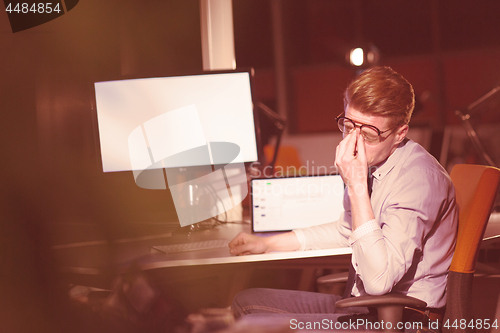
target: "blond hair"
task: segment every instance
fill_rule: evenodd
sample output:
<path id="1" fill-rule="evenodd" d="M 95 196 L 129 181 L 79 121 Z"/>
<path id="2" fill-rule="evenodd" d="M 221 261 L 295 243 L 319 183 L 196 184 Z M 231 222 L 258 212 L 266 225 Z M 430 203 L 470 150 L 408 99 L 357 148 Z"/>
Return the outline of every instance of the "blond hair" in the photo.
<path id="1" fill-rule="evenodd" d="M 410 83 L 402 76 L 389 67 L 374 67 L 365 71 L 353 79 L 347 88 L 344 94 L 344 107 L 350 106 L 360 112 L 372 115 L 387 117 L 391 119 L 391 123 L 392 127 L 408 124 L 410 120 L 415 104 L 415 98 L 414 91 Z"/>

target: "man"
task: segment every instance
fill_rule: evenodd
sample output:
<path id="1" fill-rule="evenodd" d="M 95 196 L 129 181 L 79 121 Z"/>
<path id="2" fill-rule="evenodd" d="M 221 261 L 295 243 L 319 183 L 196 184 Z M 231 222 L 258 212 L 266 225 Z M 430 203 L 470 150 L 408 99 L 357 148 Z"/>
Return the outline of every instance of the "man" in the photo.
<path id="1" fill-rule="evenodd" d="M 271 252 L 352 246 L 352 263 L 356 273 L 352 295 L 379 295 L 389 293 L 405 294 L 426 301 L 429 308 L 442 308 L 445 304 L 445 291 L 448 272 L 455 246 L 458 220 L 458 212 L 453 185 L 447 173 L 436 160 L 419 145 L 406 138 L 408 126 L 415 103 L 413 88 L 403 77 L 388 67 L 376 67 L 365 71 L 353 79 L 346 90 L 344 97 L 344 113 L 336 118 L 344 137 L 336 149 L 336 165 L 345 183 L 344 212 L 336 222 L 293 231 L 285 234 L 264 238 L 242 233 L 229 243 L 231 253 L 238 255 Z M 259 313 L 333 313 L 336 296 L 299 292 L 264 289 L 250 289 L 239 294 L 232 303 L 237 315 Z"/>

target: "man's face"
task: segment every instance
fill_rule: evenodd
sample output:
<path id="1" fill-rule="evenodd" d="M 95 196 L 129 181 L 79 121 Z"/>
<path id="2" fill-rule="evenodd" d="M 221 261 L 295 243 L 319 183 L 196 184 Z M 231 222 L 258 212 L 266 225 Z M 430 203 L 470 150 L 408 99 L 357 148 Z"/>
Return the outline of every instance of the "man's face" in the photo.
<path id="1" fill-rule="evenodd" d="M 381 132 L 388 131 L 380 135 L 380 142 L 370 143 L 365 141 L 366 158 L 367 158 L 368 167 L 374 166 L 378 166 L 381 164 L 392 154 L 399 144 L 405 137 L 408 129 L 407 125 L 398 126 L 398 127 L 391 130 L 390 119 L 385 117 L 370 115 L 362 113 L 348 105 L 345 111 L 345 117 L 346 117 L 354 121 L 356 125 L 360 125 L 365 124 L 377 127 Z M 359 127 L 356 127 L 356 131 L 360 131 Z"/>

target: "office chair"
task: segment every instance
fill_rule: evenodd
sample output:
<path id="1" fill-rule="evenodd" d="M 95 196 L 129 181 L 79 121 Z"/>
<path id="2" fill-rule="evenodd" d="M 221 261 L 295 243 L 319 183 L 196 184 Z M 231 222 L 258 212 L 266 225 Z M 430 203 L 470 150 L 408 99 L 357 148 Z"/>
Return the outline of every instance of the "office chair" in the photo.
<path id="1" fill-rule="evenodd" d="M 286 146 L 286 145 L 279 148 L 277 157 L 275 161 L 275 173 L 278 175 L 292 176 L 303 175 L 307 174 L 307 169 L 302 167 L 303 165 L 300 158 L 296 148 L 293 146 Z M 275 148 L 271 145 L 266 145 L 264 148 L 264 152 L 267 160 L 270 161 L 273 159 Z"/>
<path id="2" fill-rule="evenodd" d="M 475 332 L 473 328 L 467 326 L 474 317 L 472 306 L 472 286 L 475 266 L 484 232 L 500 185 L 500 169 L 494 167 L 475 165 L 457 165 L 453 168 L 450 176 L 455 187 L 457 202 L 460 210 L 459 215 L 459 229 L 456 247 L 450 268 L 447 284 L 447 303 L 444 318 L 441 325 L 446 322 L 448 327 L 443 326 L 443 330 L 454 332 Z M 393 323 L 402 321 L 403 311 L 405 307 L 425 309 L 427 303 L 412 297 L 395 294 L 387 294 L 380 296 L 367 296 L 344 298 L 336 303 L 336 307 L 341 308 L 356 306 L 365 306 L 377 308 L 379 320 L 389 321 Z M 325 276 L 318 279 L 319 284 L 335 283 L 342 280 L 337 274 L 330 278 Z M 465 329 L 460 328 L 460 322 L 464 319 L 467 324 Z"/>

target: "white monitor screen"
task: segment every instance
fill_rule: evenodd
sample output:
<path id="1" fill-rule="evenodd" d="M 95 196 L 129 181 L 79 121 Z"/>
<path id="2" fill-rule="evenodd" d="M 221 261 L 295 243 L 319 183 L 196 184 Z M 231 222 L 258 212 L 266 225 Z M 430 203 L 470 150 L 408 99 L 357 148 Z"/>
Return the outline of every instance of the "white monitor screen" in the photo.
<path id="1" fill-rule="evenodd" d="M 317 176 L 282 178 L 256 179 L 251 181 L 252 195 L 252 223 L 254 232 L 283 231 L 297 229 L 336 221 L 344 210 L 343 206 L 344 190 L 344 184 L 340 175 L 327 175 L 323 176 Z"/>
<path id="2" fill-rule="evenodd" d="M 221 143 L 235 144 L 240 149 L 233 163 L 257 161 L 257 149 L 249 73 L 245 72 L 168 77 L 96 82 L 95 87 L 96 104 L 103 172 L 134 170 L 143 170 L 147 168 L 182 167 L 217 164 L 209 151 L 207 155 L 211 163 L 202 158 L 181 159 L 176 157 L 187 151 L 202 147 L 208 147 L 213 143 Z"/>

